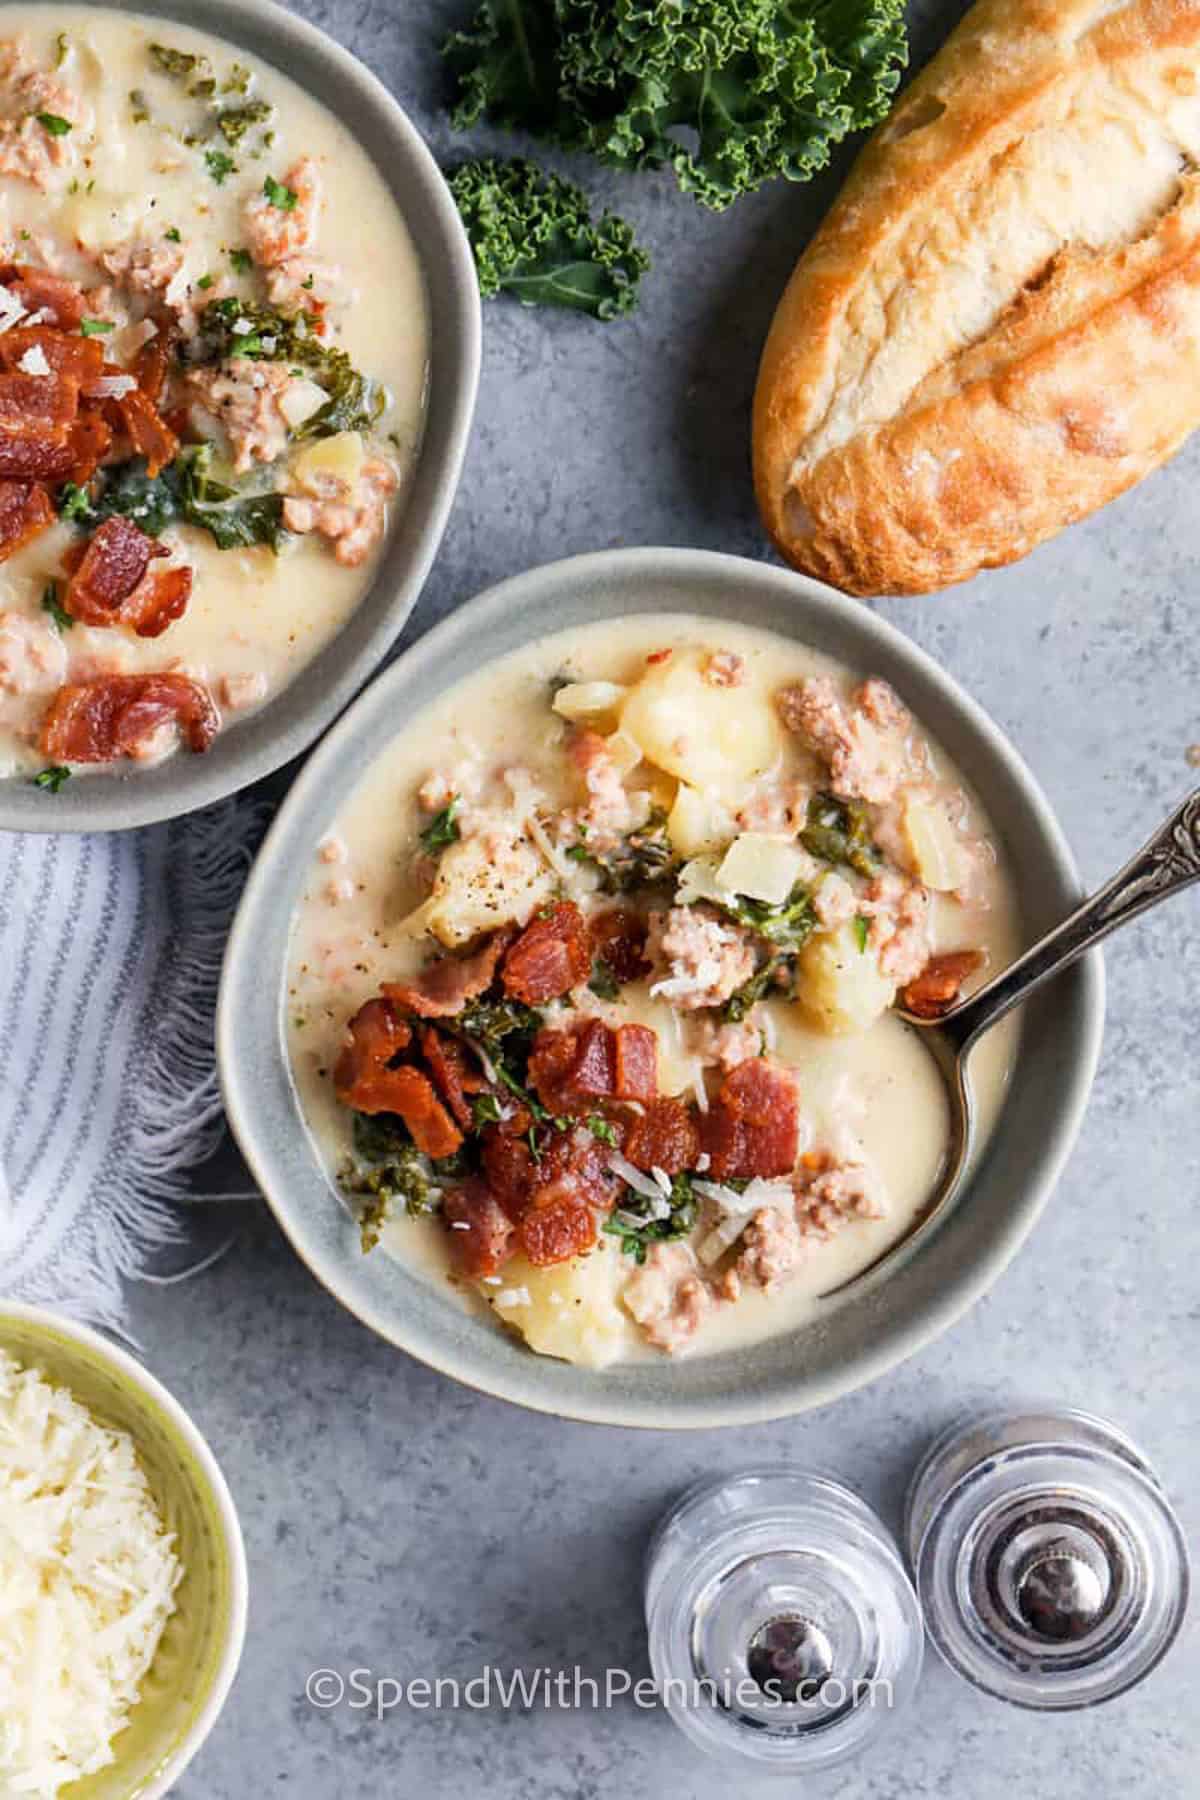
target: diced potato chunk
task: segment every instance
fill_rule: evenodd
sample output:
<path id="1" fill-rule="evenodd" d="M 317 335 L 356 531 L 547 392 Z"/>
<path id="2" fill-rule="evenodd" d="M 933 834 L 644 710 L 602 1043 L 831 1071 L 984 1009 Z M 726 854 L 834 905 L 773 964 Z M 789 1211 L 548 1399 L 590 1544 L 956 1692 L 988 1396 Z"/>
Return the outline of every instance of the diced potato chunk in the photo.
<path id="1" fill-rule="evenodd" d="M 565 1263 L 538 1269 L 519 1256 L 506 1264 L 501 1278 L 504 1286 L 481 1284 L 480 1291 L 487 1297 L 498 1317 L 518 1330 L 534 1351 L 588 1367 L 602 1367 L 618 1359 L 624 1352 L 627 1327 L 614 1297 L 614 1270 L 619 1253 L 615 1246 L 599 1246 L 587 1255 Z"/>
<path id="2" fill-rule="evenodd" d="M 667 822 L 667 833 L 672 846 L 678 853 L 686 857 L 694 857 L 718 851 L 728 842 L 733 829 L 732 817 L 724 804 L 714 796 L 702 793 L 682 782 L 678 788 Z"/>
<path id="3" fill-rule="evenodd" d="M 853 1035 L 867 1030 L 892 1003 L 896 986 L 881 973 L 873 950 L 860 946 L 860 930 L 852 919 L 834 931 L 813 936 L 800 954 L 797 999 L 804 1013 L 815 1026 L 831 1035 Z"/>
<path id="4" fill-rule="evenodd" d="M 764 833 L 742 833 L 731 844 L 716 873 L 717 884 L 730 893 L 756 899 L 770 905 L 782 905 L 811 861 L 804 849 L 786 837 Z"/>
<path id="5" fill-rule="evenodd" d="M 704 650 L 676 649 L 667 661 L 650 666 L 629 694 L 621 713 L 621 728 L 636 739 L 648 761 L 694 788 L 715 790 L 733 798 L 748 780 L 769 768 L 780 754 L 781 740 L 774 712 L 762 690 L 750 683 L 734 687 L 712 686 L 701 673 L 707 659 Z"/>
<path id="6" fill-rule="evenodd" d="M 926 886 L 937 892 L 950 892 L 964 885 L 970 877 L 970 858 L 960 836 L 943 809 L 937 803 L 919 795 L 905 797 L 902 816 L 902 828 L 911 853 L 915 872 Z"/>
<path id="7" fill-rule="evenodd" d="M 327 391 L 317 383 L 307 378 L 297 377 L 281 393 L 278 404 L 280 412 L 292 429 L 296 429 L 317 413 L 330 400 Z M 323 447 L 338 443 L 338 436 L 324 440 Z M 338 434 L 343 437 L 357 437 L 357 433 Z"/>
<path id="8" fill-rule="evenodd" d="M 594 681 L 568 684 L 559 689 L 553 700 L 553 710 L 568 720 L 592 719 L 616 713 L 628 690 L 623 685 L 609 681 Z"/>
<path id="9" fill-rule="evenodd" d="M 480 933 L 510 923 L 523 924 L 551 894 L 556 876 L 525 837 L 500 838 L 493 831 L 460 840 L 442 852 L 426 912 L 427 926 L 447 948 L 463 946 Z"/>
<path id="10" fill-rule="evenodd" d="M 292 462 L 292 473 L 301 486 L 317 494 L 333 479 L 352 489 L 357 483 L 363 467 L 365 455 L 362 437 L 357 431 L 347 431 L 317 440 L 300 451 Z"/>
<path id="11" fill-rule="evenodd" d="M 675 897 L 676 904 L 684 906 L 707 900 L 719 905 L 728 901 L 730 893 L 719 885 L 716 878 L 717 866 L 715 859 L 708 857 L 696 857 L 684 865 L 678 876 Z"/>

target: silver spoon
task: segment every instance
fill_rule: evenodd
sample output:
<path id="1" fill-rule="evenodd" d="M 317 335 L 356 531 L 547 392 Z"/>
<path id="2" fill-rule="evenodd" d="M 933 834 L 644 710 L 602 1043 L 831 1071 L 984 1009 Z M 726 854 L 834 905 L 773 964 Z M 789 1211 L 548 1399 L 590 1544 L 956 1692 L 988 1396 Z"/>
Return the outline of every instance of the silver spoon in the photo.
<path id="1" fill-rule="evenodd" d="M 922 1018 L 897 1007 L 904 1021 L 921 1032 L 946 1086 L 950 1117 L 950 1141 L 934 1192 L 908 1232 L 869 1265 L 822 1297 L 839 1294 L 876 1272 L 928 1235 L 961 1189 L 977 1141 L 977 1115 L 969 1068 L 969 1055 L 984 1034 L 1045 983 L 1117 929 L 1200 879 L 1200 793 L 1198 789 L 1176 810 L 1152 839 L 1104 886 L 999 975 L 939 1018 Z"/>

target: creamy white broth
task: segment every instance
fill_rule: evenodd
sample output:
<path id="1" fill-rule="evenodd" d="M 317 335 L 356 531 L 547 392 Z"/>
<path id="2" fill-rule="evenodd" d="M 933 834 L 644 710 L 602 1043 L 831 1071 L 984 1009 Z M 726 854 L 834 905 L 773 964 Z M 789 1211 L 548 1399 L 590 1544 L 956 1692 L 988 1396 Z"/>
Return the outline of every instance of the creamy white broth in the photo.
<path id="1" fill-rule="evenodd" d="M 13 175 L 0 175 L 0 233 L 6 259 L 48 267 L 87 286 L 107 278 L 97 272 L 96 253 L 126 238 L 155 238 L 177 230 L 194 301 L 229 293 L 262 300 L 262 275 L 238 273 L 229 254 L 245 245 L 243 207 L 269 176 L 281 180 L 301 155 L 315 160 L 324 198 L 312 256 L 341 269 L 351 300 L 330 310 L 336 339 L 358 369 L 386 389 L 387 406 L 370 436 L 400 483 L 387 505 L 389 521 L 401 510 L 421 436 L 428 368 L 428 316 L 423 277 L 407 225 L 382 177 L 346 126 L 278 69 L 228 43 L 170 21 L 91 8 L 2 6 L 0 40 L 20 39 L 40 64 L 52 66 L 60 33 L 69 48 L 58 76 L 82 101 L 85 115 L 69 133 L 70 158 L 51 173 L 46 191 Z M 381 545 L 356 567 L 342 566 L 323 537 L 291 535 L 277 557 L 268 547 L 220 550 L 206 532 L 173 523 L 161 535 L 195 570 L 188 610 L 158 638 L 140 638 L 125 627 L 76 625 L 61 637 L 69 657 L 63 681 L 85 680 L 100 674 L 182 671 L 209 685 L 225 725 L 273 698 L 339 631 L 371 583 Z M 147 51 L 151 41 L 207 57 L 220 84 L 237 64 L 253 73 L 251 94 L 274 105 L 269 146 L 259 129 L 231 148 L 217 135 L 189 147 L 168 129 L 212 131 L 205 109 L 154 66 Z M 47 579 L 62 574 L 62 556 L 79 534 L 57 524 L 0 565 L 0 611 L 40 622 Z M 46 760 L 34 742 L 48 694 L 13 691 L 0 680 L 0 775 L 37 769 Z M 266 692 L 233 706 L 222 700 L 222 683 L 260 676 Z M 218 186 L 204 160 L 205 144 L 228 152 L 237 165 Z M 130 99 L 142 92 L 151 120 L 134 123 Z M 110 357 L 126 362 L 120 330 L 104 340 Z M 218 435 L 216 476 L 227 475 Z"/>
<path id="2" fill-rule="evenodd" d="M 566 804 L 572 791 L 561 756 L 567 727 L 550 711 L 550 682 L 556 678 L 629 681 L 654 649 L 692 644 L 729 649 L 745 658 L 750 679 L 771 690 L 803 676 L 826 672 L 846 687 L 870 671 L 847 671 L 812 651 L 766 632 L 684 615 L 648 614 L 553 635 L 487 668 L 417 714 L 365 776 L 341 814 L 324 851 L 317 851 L 294 922 L 287 995 L 288 1039 L 299 1104 L 338 1203 L 335 1177 L 350 1151 L 350 1114 L 334 1097 L 332 1072 L 350 1015 L 386 981 L 403 980 L 428 959 L 432 945 L 406 924 L 425 893 L 415 868 L 422 815 L 414 795 L 427 776 L 478 752 L 490 764 L 528 768 L 554 806 Z M 794 1002 L 781 998 L 769 1001 L 776 1058 L 799 1071 L 802 1149 L 849 1125 L 884 1181 L 889 1203 L 885 1219 L 855 1221 L 812 1249 L 788 1284 L 769 1294 L 750 1289 L 705 1319 L 688 1354 L 704 1354 L 785 1331 L 815 1315 L 818 1297 L 872 1261 L 903 1234 L 930 1195 L 946 1149 L 947 1106 L 936 1068 L 913 1030 L 889 1013 L 859 1036 L 828 1036 L 806 1022 Z M 1011 881 L 999 862 L 989 861 L 967 905 L 935 895 L 932 920 L 933 949 L 981 947 L 990 973 L 1010 962 L 1020 948 L 1020 928 Z M 380 1249 L 449 1288 L 466 1306 L 484 1311 L 496 1295 L 453 1274 L 446 1229 L 436 1220 L 403 1217 L 387 1224 Z M 974 1065 L 983 1145 L 996 1122 L 1016 1048 L 1016 1022 L 1008 1022 L 979 1047 Z M 674 1055 L 671 1007 L 639 981 L 622 989 L 620 1021 L 649 1024 L 660 1033 L 660 1091 L 679 1092 L 686 1077 Z M 595 1250 L 615 1298 L 634 1265 L 612 1239 L 602 1235 Z M 617 1354 L 622 1358 L 659 1358 L 618 1304 Z M 966 830 L 991 841 L 990 825 L 976 798 L 964 788 Z M 934 774 L 962 788 L 956 769 L 931 745 Z"/>

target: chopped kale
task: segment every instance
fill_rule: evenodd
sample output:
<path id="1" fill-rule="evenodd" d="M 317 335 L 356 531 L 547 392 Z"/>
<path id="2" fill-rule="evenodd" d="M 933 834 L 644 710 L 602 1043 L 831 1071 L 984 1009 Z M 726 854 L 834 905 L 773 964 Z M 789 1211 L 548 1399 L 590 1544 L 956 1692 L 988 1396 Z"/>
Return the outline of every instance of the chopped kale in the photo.
<path id="1" fill-rule="evenodd" d="M 856 941 L 860 952 L 865 953 L 868 944 L 869 930 L 869 921 L 863 914 L 857 914 L 854 919 L 853 926 Z"/>
<path id="2" fill-rule="evenodd" d="M 270 118 L 274 110 L 270 103 L 262 99 L 253 99 L 240 106 L 224 108 L 216 117 L 217 128 L 230 147 L 235 147 L 249 130 Z"/>
<path id="3" fill-rule="evenodd" d="M 231 66 L 229 73 L 221 86 L 221 93 L 235 93 L 244 95 L 248 92 L 250 83 L 252 78 L 250 70 L 240 63 L 235 62 Z"/>
<path id="4" fill-rule="evenodd" d="M 457 795 L 452 795 L 447 805 L 442 808 L 420 834 L 420 841 L 427 855 L 436 856 L 445 848 L 460 840 L 461 831 L 456 819 L 461 806 L 461 798 Z"/>
<path id="5" fill-rule="evenodd" d="M 801 948 L 816 927 L 817 919 L 811 892 L 805 884 L 797 882 L 785 903 L 774 905 L 741 896 L 725 901 L 714 901 L 727 916 L 779 948 L 794 952 Z"/>
<path id="6" fill-rule="evenodd" d="M 42 607 L 50 616 L 58 630 L 61 632 L 72 627 L 75 622 L 74 618 L 59 603 L 57 581 L 52 579 L 48 583 L 42 595 Z"/>
<path id="7" fill-rule="evenodd" d="M 147 99 L 143 89 L 134 89 L 129 91 L 128 97 L 130 102 L 132 122 L 137 123 L 149 122 L 151 116 Z"/>
<path id="8" fill-rule="evenodd" d="M 667 815 L 664 808 L 654 807 L 645 825 L 625 835 L 614 849 L 602 852 L 593 851 L 585 845 L 574 846 L 584 854 L 576 860 L 588 860 L 602 872 L 601 887 L 608 893 L 623 892 L 664 881 L 675 873 L 679 865 L 679 859 L 671 844 L 666 831 Z"/>
<path id="9" fill-rule="evenodd" d="M 818 792 L 809 801 L 806 825 L 800 834 L 802 844 L 813 855 L 831 864 L 848 866 L 866 877 L 874 876 L 879 866 L 879 853 L 872 840 L 868 810 L 862 801 L 844 801 L 826 792 Z"/>
<path id="10" fill-rule="evenodd" d="M 549 1115 L 527 1088 L 527 1064 L 534 1040 L 542 1024 L 542 1015 L 534 1009 L 512 1000 L 490 1001 L 480 999 L 469 1003 L 455 1018 L 446 1022 L 448 1028 L 478 1046 L 486 1056 L 497 1078 L 531 1113 L 536 1122 L 548 1122 Z"/>
<path id="11" fill-rule="evenodd" d="M 64 765 L 53 765 L 45 768 L 32 778 L 34 786 L 51 793 L 57 793 L 72 774 L 70 768 Z"/>
<path id="12" fill-rule="evenodd" d="M 600 1114 L 589 1115 L 586 1121 L 587 1127 L 595 1138 L 609 1146 L 614 1148 L 618 1147 L 619 1140 L 615 1126 Z"/>
<path id="13" fill-rule="evenodd" d="M 597 957 L 594 962 L 591 976 L 588 983 L 589 989 L 600 998 L 609 1001 L 619 1000 L 621 996 L 620 984 L 610 965 L 601 957 Z"/>
<path id="14" fill-rule="evenodd" d="M 755 1004 L 780 985 L 780 976 L 791 967 L 792 959 L 785 955 L 776 955 L 767 959 L 751 978 L 732 994 L 724 1005 L 722 1016 L 726 1022 L 736 1024 L 743 1022 Z"/>
<path id="15" fill-rule="evenodd" d="M 148 46 L 149 54 L 160 70 L 175 79 L 183 79 L 191 76 L 198 71 L 203 72 L 209 68 L 207 59 L 197 53 L 187 52 L 152 41 Z"/>
<path id="16" fill-rule="evenodd" d="M 242 247 L 236 247 L 229 251 L 230 260 L 235 270 L 240 276 L 251 273 L 253 266 L 253 260 L 249 251 Z"/>
<path id="17" fill-rule="evenodd" d="M 71 122 L 59 115 L 48 112 L 40 112 L 36 114 L 37 121 L 50 136 L 57 138 L 67 135 L 72 129 Z"/>
<path id="18" fill-rule="evenodd" d="M 668 1215 L 654 1216 L 659 1210 L 650 1198 L 628 1188 L 623 1199 L 604 1222 L 603 1231 L 619 1239 L 621 1252 L 632 1255 L 639 1265 L 645 1262 L 648 1249 L 654 1243 L 667 1242 L 686 1236 L 696 1224 L 698 1206 L 689 1175 L 683 1171 L 672 1178 Z"/>
<path id="19" fill-rule="evenodd" d="M 60 513 L 91 529 L 115 514 L 133 519 L 148 536 L 157 537 L 174 522 L 190 523 L 207 531 L 221 550 L 266 545 L 278 552 L 287 535 L 282 521 L 283 496 L 274 492 L 244 492 L 213 480 L 209 473 L 212 451 L 209 445 L 186 446 L 172 463 L 155 478 L 148 477 L 144 460 L 138 457 L 104 472 L 97 498 L 91 499 L 69 484 L 60 497 Z"/>
<path id="20" fill-rule="evenodd" d="M 500 1122 L 503 1115 L 499 1101 L 493 1093 L 485 1093 L 476 1096 L 472 1103 L 472 1112 L 474 1123 L 477 1129 L 481 1129 L 486 1125 Z"/>
<path id="21" fill-rule="evenodd" d="M 178 227 L 172 226 L 167 229 L 164 233 L 164 237 L 169 241 L 179 243 L 182 241 L 181 233 Z"/>

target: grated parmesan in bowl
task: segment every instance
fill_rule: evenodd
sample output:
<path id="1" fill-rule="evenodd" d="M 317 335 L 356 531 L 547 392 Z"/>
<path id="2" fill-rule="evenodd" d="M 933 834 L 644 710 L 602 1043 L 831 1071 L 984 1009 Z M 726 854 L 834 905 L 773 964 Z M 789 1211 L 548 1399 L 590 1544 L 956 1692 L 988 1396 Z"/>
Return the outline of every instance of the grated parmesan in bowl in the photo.
<path id="1" fill-rule="evenodd" d="M 162 1800 L 205 1740 L 228 1697 L 244 1643 L 247 1596 L 245 1552 L 234 1503 L 211 1450 L 180 1404 L 138 1361 L 88 1328 L 36 1306 L 0 1300 L 0 1799 Z"/>
<path id="2" fill-rule="evenodd" d="M 128 1434 L 102 1425 L 68 1392 L 0 1350 L 0 1797 L 30 1796 L 52 1800 L 62 1785 L 98 1771 L 114 1761 L 113 1740 L 126 1726 L 174 1605 L 182 1568 Z"/>

